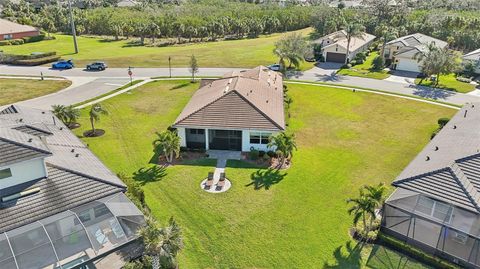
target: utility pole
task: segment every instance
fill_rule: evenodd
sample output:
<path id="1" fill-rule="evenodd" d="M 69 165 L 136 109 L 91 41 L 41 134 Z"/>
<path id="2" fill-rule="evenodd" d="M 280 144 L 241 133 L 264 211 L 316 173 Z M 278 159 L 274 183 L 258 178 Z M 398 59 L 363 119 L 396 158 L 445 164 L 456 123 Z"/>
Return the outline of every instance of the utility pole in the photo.
<path id="1" fill-rule="evenodd" d="M 168 59 L 169 63 L 169 77 L 171 78 L 172 77 L 171 68 L 171 57 L 170 55 Z"/>
<path id="2" fill-rule="evenodd" d="M 73 37 L 75 52 L 75 54 L 78 54 L 78 48 L 76 36 L 76 33 L 74 20 L 71 3 L 71 0 L 68 0 L 69 14 L 70 15 L 71 29 Z"/>

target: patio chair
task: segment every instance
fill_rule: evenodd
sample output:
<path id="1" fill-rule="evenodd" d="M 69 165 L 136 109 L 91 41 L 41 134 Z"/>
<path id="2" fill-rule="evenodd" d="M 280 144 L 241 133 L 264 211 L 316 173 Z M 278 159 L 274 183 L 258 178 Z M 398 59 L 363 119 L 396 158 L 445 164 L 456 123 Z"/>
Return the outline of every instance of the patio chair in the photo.
<path id="1" fill-rule="evenodd" d="M 225 174 L 226 173 L 220 173 L 220 179 L 218 180 L 223 181 L 226 179 Z"/>
<path id="2" fill-rule="evenodd" d="M 216 186 L 216 191 L 218 191 L 222 190 L 225 184 L 225 180 L 222 180 L 218 182 Z"/>

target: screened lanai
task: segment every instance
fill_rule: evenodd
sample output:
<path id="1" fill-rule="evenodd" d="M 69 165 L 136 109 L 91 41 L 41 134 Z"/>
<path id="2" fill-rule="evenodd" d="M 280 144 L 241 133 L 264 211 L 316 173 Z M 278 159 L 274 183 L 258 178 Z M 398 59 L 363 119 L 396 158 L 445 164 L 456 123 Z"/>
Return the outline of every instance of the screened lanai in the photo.
<path id="1" fill-rule="evenodd" d="M 424 195 L 407 190 L 399 188 L 395 192 L 388 200 L 384 206 L 382 226 L 382 230 L 431 253 L 440 256 L 469 267 L 480 268 L 480 216 L 476 213 Z"/>
<path id="2" fill-rule="evenodd" d="M 107 252 L 111 251 L 136 238 L 137 231 L 144 223 L 143 215 L 129 199 L 122 192 L 96 201 L 83 205 L 0 234 L 0 269 L 9 269 L 60 268 L 64 269 L 69 268 L 94 258 Z"/>

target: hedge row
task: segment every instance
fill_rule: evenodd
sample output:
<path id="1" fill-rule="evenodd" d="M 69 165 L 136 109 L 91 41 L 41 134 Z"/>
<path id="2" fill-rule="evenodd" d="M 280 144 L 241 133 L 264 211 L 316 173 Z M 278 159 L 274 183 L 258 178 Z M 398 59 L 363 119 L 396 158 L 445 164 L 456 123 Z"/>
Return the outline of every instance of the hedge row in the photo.
<path id="1" fill-rule="evenodd" d="M 54 55 L 50 56 L 44 57 L 41 58 L 29 59 L 18 59 L 13 61 L 12 63 L 15 65 L 33 66 L 40 65 L 57 61 L 60 59 L 60 56 Z"/>
<path id="2" fill-rule="evenodd" d="M 459 269 L 460 267 L 442 259 L 428 254 L 419 249 L 412 246 L 402 241 L 385 234 L 379 232 L 377 239 L 381 242 L 395 250 L 410 256 L 422 262 L 435 268 L 446 269 Z"/>
<path id="3" fill-rule="evenodd" d="M 4 40 L 0 41 L 0 46 L 15 45 L 20 45 L 25 43 L 29 43 L 41 41 L 45 39 L 45 35 L 43 34 L 39 34 L 41 35 L 25 37 L 18 39 Z"/>

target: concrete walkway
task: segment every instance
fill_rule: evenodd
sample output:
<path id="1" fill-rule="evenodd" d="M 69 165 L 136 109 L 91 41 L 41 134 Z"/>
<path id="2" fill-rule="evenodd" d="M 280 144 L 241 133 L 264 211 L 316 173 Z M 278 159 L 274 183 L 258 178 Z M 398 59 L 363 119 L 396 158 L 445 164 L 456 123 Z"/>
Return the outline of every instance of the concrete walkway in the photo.
<path id="1" fill-rule="evenodd" d="M 207 153 L 210 157 L 208 158 L 217 159 L 217 164 L 214 173 L 214 180 L 218 180 L 220 178 L 220 174 L 225 172 L 225 168 L 226 166 L 227 160 L 240 160 L 241 158 L 241 152 L 237 151 L 233 151 L 213 150 L 208 150 Z"/>

